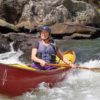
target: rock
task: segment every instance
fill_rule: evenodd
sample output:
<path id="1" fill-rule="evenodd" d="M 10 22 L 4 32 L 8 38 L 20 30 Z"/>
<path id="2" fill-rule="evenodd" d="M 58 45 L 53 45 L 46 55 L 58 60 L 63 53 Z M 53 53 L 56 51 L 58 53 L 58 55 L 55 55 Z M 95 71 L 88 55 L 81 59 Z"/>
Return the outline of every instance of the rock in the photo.
<path id="1" fill-rule="evenodd" d="M 20 60 L 25 62 L 26 63 L 31 63 L 31 53 L 32 49 L 34 46 L 36 41 L 39 41 L 36 39 L 30 38 L 30 39 L 26 41 L 21 43 L 20 48 L 24 53 L 24 54 L 20 56 Z"/>
<path id="2" fill-rule="evenodd" d="M 1 34 L 0 37 L 0 53 L 3 53 L 11 51 L 10 50 L 10 45 L 6 38 L 4 38 Z"/>
<path id="3" fill-rule="evenodd" d="M 80 33 L 81 34 L 82 33 L 89 34 L 93 33 L 92 34 L 97 31 L 97 29 L 93 27 L 83 25 L 79 24 L 68 24 L 62 23 L 58 23 L 54 25 L 51 27 L 51 33 L 54 34 L 62 34 L 71 35 L 73 33 Z"/>
<path id="4" fill-rule="evenodd" d="M 7 34 L 2 35 L 6 38 L 7 38 L 7 40 L 11 41 L 9 42 L 14 41 L 13 47 L 14 45 L 14 50 L 16 50 L 17 51 L 19 47 L 22 51 L 23 51 L 27 49 L 29 49 L 30 45 L 31 47 L 34 42 L 34 39 L 39 38 L 31 34 L 19 33 L 9 33 Z M 31 43 L 30 44 L 30 42 L 31 42 Z M 24 48 L 25 48 L 25 49 L 24 50 Z"/>
<path id="5" fill-rule="evenodd" d="M 20 60 L 26 62 L 24 63 L 28 63 L 32 60 L 30 59 L 31 57 L 31 51 L 33 47 L 34 46 L 36 41 L 38 41 L 38 37 L 33 37 L 35 36 L 31 34 L 19 33 L 7 33 L 9 34 L 4 34 L 3 37 L 4 37 L 11 42 L 12 40 L 14 42 L 13 45 L 14 50 L 17 51 L 19 48 L 22 52 L 23 51 L 24 54 L 20 56 Z M 0 49 L 0 50 L 4 50 L 5 49 Z"/>
<path id="6" fill-rule="evenodd" d="M 82 0 L 96 7 L 97 8 L 99 8 L 100 6 L 100 1 L 98 0 Z"/>
<path id="7" fill-rule="evenodd" d="M 26 52 L 22 55 L 19 57 L 19 60 L 26 63 L 27 64 L 31 64 L 32 63 L 31 56 L 31 51 L 28 51 Z"/>
<path id="8" fill-rule="evenodd" d="M 16 1 L 10 0 L 1 0 L 0 5 L 0 18 L 5 20 L 6 21 L 10 23 L 12 23 L 18 27 L 16 28 L 29 32 L 32 30 L 34 30 L 34 26 L 50 25 L 50 26 L 55 24 L 56 23 L 62 23 L 73 22 L 79 24 L 87 25 L 98 26 L 99 28 L 100 24 L 100 20 L 97 19 L 100 19 L 100 14 L 97 10 L 97 8 L 95 8 L 91 5 L 87 3 L 82 1 L 70 0 L 36 0 L 14 0 Z M 99 1 L 95 0 L 95 2 L 99 4 Z M 90 0 L 87 0 L 88 1 Z M 94 0 L 91 0 L 92 1 Z"/>
<path id="9" fill-rule="evenodd" d="M 90 39 L 91 38 L 91 34 L 82 34 L 76 33 L 72 35 L 71 38 L 74 39 Z"/>
<path id="10" fill-rule="evenodd" d="M 54 0 L 56 1 L 50 0 L 49 1 L 43 0 L 39 1 L 25 0 L 20 0 L 22 1 L 16 0 L 17 1 L 9 0 L 2 0 L 0 3 L 0 18 L 4 19 L 8 22 L 16 24 L 17 23 L 26 22 L 30 21 L 29 22 L 35 23 L 39 25 L 41 23 L 47 24 L 51 25 L 57 22 L 64 22 L 68 20 L 69 19 L 80 23 L 89 24 L 96 23 L 95 20 L 98 18 L 100 18 L 100 15 L 98 15 L 97 11 L 89 4 L 85 2 L 77 1 L 77 2 L 74 0 L 73 1 L 69 0 L 62 0 L 64 1 L 58 0 Z M 96 0 L 94 3 L 95 4 L 99 4 L 99 1 Z M 100 24 L 100 22 L 97 23 L 99 24 Z M 87 1 L 88 3 L 88 0 Z"/>
<path id="11" fill-rule="evenodd" d="M 19 20 L 21 15 L 22 14 L 24 5 L 28 3 L 30 1 L 28 0 L 1 0 L 0 5 L 0 18 L 5 20 L 10 23 L 16 24 Z"/>
<path id="12" fill-rule="evenodd" d="M 16 26 L 5 21 L 1 19 L 0 20 L 0 32 L 5 33 L 12 32 L 10 31 L 15 32 L 17 31 L 17 27 Z"/>

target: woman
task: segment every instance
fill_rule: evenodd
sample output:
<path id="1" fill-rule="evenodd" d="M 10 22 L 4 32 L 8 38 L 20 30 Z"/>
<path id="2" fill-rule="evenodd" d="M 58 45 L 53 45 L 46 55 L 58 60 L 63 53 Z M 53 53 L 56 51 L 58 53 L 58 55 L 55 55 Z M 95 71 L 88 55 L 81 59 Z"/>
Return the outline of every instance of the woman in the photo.
<path id="1" fill-rule="evenodd" d="M 47 62 L 48 63 L 56 63 L 56 55 L 67 64 L 68 64 L 73 67 L 75 67 L 75 66 L 73 63 L 72 65 L 70 61 L 69 61 L 65 58 L 64 58 L 62 53 L 58 47 L 57 48 L 56 44 L 51 41 L 51 33 L 50 35 L 51 31 L 50 28 L 47 26 L 43 26 L 42 28 L 41 26 L 40 39 L 36 44 L 34 48 L 33 46 L 31 57 L 32 61 L 34 61 L 34 63 L 32 65 L 33 67 L 38 68 L 43 70 L 54 69 L 57 67 L 47 66 L 45 66 Z"/>

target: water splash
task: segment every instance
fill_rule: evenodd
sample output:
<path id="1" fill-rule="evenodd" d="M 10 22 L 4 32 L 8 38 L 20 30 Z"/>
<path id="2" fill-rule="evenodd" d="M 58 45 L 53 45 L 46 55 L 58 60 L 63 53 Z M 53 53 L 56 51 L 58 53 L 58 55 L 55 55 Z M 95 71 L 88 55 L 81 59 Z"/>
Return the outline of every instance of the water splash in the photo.
<path id="1" fill-rule="evenodd" d="M 63 82 L 57 83 L 57 85 L 53 88 L 49 88 L 47 84 L 45 83 L 41 83 L 37 89 L 35 91 L 34 89 L 30 92 L 25 93 L 22 95 L 14 98 L 10 98 L 0 95 L 0 99 L 3 100 L 99 100 L 100 98 L 100 73 L 94 72 L 88 70 L 78 69 L 72 69 L 68 74 L 66 78 Z M 19 56 L 23 54 L 22 50 L 14 51 L 13 46 L 12 48 L 11 46 L 11 51 L 6 53 L 0 54 L 0 62 L 3 63 L 21 63 L 23 62 L 19 61 Z M 90 60 L 83 63 L 79 62 L 80 67 L 81 66 L 90 67 L 90 68 L 95 67 L 100 67 L 100 59 L 96 59 L 94 60 Z M 100 53 L 98 53 L 99 54 L 100 56 Z M 10 45 L 12 46 L 12 44 Z"/>
<path id="2" fill-rule="evenodd" d="M 9 64 L 17 64 L 15 63 L 19 64 L 17 63 L 21 64 L 23 62 L 19 61 L 19 58 L 23 53 L 19 48 L 18 51 L 14 51 L 13 44 L 13 42 L 10 44 L 11 50 L 12 51 L 0 54 L 0 63 Z"/>
<path id="3" fill-rule="evenodd" d="M 96 59 L 94 60 L 90 60 L 84 63 L 79 63 L 80 66 L 86 66 L 91 68 L 96 67 L 100 67 L 100 60 L 98 59 L 99 60 Z"/>
<path id="4" fill-rule="evenodd" d="M 91 71 L 85 70 L 76 69 L 72 69 L 72 70 L 68 72 L 67 78 L 62 82 L 58 83 L 57 84 L 54 88 L 50 88 L 49 89 L 48 84 L 44 83 L 44 82 L 40 84 L 38 88 L 34 90 L 34 89 L 30 92 L 24 93 L 23 95 L 10 99 L 2 99 L 3 100 L 99 100 L 100 96 L 100 81 L 97 80 L 100 80 L 100 73 L 96 73 Z M 89 66 L 87 67 L 92 66 L 90 67 L 94 66 L 94 65 L 99 67 L 100 61 L 100 60 L 90 60 L 92 61 L 88 61 L 84 63 L 80 63 L 80 66 Z M 0 96 L 0 98 L 4 98 L 4 97 Z M 8 97 L 5 97 L 6 98 Z"/>
<path id="5" fill-rule="evenodd" d="M 28 100 L 56 100 L 99 100 L 100 96 L 100 84 L 99 86 L 100 82 L 97 80 L 100 80 L 100 73 L 96 73 L 91 71 L 85 70 L 76 69 L 72 69 L 68 74 L 66 79 L 62 82 L 58 83 L 54 88 L 48 88 L 46 83 L 41 83 L 41 84 L 38 89 L 37 91 L 30 92 L 26 93 L 22 96 L 17 98 L 17 99 L 20 98 L 24 100 L 27 100 L 27 99 L 24 98 L 28 98 Z M 94 66 L 99 67 L 100 63 L 100 60 L 92 60 L 88 61 L 84 63 L 80 63 L 80 66 L 84 66 L 82 65 L 89 67 L 89 66 L 92 67 Z"/>

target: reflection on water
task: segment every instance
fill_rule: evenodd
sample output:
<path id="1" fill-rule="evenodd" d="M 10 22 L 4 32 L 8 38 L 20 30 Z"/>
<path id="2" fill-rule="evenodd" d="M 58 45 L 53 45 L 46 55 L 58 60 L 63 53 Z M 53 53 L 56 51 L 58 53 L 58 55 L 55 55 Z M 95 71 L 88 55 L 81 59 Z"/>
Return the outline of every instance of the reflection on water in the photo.
<path id="1" fill-rule="evenodd" d="M 24 93 L 23 95 L 13 98 L 5 97 L 7 96 L 0 95 L 0 100 L 100 100 L 100 73 L 98 72 L 94 72 L 89 70 L 77 69 L 72 69 L 69 73 L 67 77 L 63 82 L 59 83 L 53 88 L 50 89 L 46 84 L 47 83 L 41 83 L 37 90 L 34 90 L 31 92 Z M 80 66 L 91 67 L 100 67 L 100 40 L 96 40 L 90 41 L 92 40 L 79 41 L 81 40 L 77 41 L 73 40 L 74 41 L 65 41 L 59 42 L 58 40 L 59 45 L 63 51 L 67 49 L 70 49 L 75 50 L 75 51 L 77 55 L 77 59 L 76 63 L 80 64 Z M 6 60 L 6 61 L 10 61 L 10 59 L 15 58 L 16 58 L 16 56 L 13 56 L 13 53 L 7 55 L 5 54 L 4 53 L 3 58 L 6 57 Z M 14 63 L 15 62 L 21 62 L 15 59 Z M 14 52 L 16 54 L 18 55 L 19 54 L 17 51 L 16 53 Z M 5 60 L 5 59 L 2 59 L 2 56 L 0 60 Z M 18 58 L 18 56 L 17 57 Z"/>

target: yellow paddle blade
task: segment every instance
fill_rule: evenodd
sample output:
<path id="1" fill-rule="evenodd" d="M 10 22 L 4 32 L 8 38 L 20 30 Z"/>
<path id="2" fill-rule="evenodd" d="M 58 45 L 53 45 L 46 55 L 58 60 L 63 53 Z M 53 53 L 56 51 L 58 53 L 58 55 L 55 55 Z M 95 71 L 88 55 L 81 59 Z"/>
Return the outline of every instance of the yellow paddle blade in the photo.
<path id="1" fill-rule="evenodd" d="M 70 50 L 69 50 L 65 52 L 64 51 L 63 56 L 66 58 L 71 62 L 74 63 L 76 59 L 76 55 L 74 51 Z M 65 64 L 64 63 L 62 60 L 61 61 L 59 57 L 56 57 L 56 62 L 61 64 Z"/>

